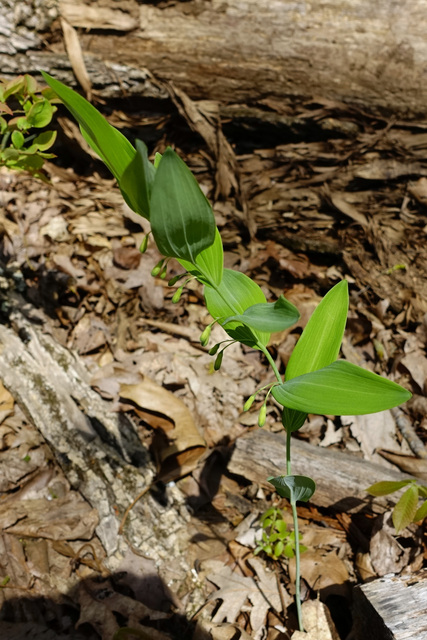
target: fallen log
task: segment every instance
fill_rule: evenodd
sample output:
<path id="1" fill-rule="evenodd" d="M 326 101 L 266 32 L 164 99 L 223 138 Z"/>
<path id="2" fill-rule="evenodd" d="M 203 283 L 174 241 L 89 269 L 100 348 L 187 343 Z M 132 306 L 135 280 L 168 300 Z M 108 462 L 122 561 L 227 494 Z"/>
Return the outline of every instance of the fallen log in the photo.
<path id="1" fill-rule="evenodd" d="M 354 607 L 353 611 L 354 623 L 353 633 L 355 640 L 422 640 L 427 637 L 426 603 L 427 599 L 427 571 L 423 570 L 412 575 L 396 576 L 387 576 L 366 584 L 354 588 Z"/>
<path id="2" fill-rule="evenodd" d="M 375 513 L 380 513 L 395 503 L 392 496 L 377 497 L 374 499 L 366 493 L 366 489 L 371 483 L 387 480 L 400 480 L 412 477 L 370 462 L 352 454 L 317 447 L 293 437 L 292 444 L 292 474 L 310 476 L 316 481 L 316 490 L 310 502 L 319 507 L 327 507 L 336 512 L 353 512 L 368 508 Z M 273 488 L 266 480 L 269 476 L 282 475 L 286 473 L 286 437 L 284 433 L 273 433 L 258 429 L 238 439 L 235 444 L 228 467 L 229 472 L 266 487 Z"/>
<path id="3" fill-rule="evenodd" d="M 170 3 L 139 3 L 135 0 L 122 3 L 100 1 L 87 4 L 66 0 L 23 12 L 13 11 L 11 0 L 2 0 L 0 63 L 3 74 L 14 74 L 44 68 L 69 84 L 72 75 L 60 36 L 60 23 L 54 20 L 59 14 L 71 25 L 81 30 L 79 37 L 91 81 L 103 96 L 138 94 L 149 98 L 160 91 L 148 74 L 173 82 L 193 99 L 211 99 L 229 103 L 264 101 L 267 106 L 272 99 L 283 110 L 296 99 L 321 97 L 387 113 L 421 117 L 426 115 L 427 87 L 423 81 L 427 59 L 427 48 L 423 28 L 427 7 L 426 0 L 416 0 L 402 8 L 381 0 L 373 4 L 367 0 L 332 0 L 326 3 L 254 0 L 242 3 L 237 0 L 194 0 Z M 45 38 L 49 29 L 56 37 Z"/>

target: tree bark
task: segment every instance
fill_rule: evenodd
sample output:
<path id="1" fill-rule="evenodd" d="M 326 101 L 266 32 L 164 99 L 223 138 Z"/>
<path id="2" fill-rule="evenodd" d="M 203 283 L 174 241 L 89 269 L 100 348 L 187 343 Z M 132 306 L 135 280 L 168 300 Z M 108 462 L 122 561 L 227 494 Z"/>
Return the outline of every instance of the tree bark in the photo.
<path id="1" fill-rule="evenodd" d="M 376 110 L 382 113 L 422 117 L 426 114 L 427 86 L 425 79 L 427 64 L 427 45 L 424 26 L 427 13 L 427 0 L 414 0 L 404 3 L 393 0 L 333 0 L 316 2 L 281 0 L 191 0 L 187 2 L 155 3 L 138 3 L 134 0 L 118 3 L 108 0 L 99 0 L 89 5 L 68 0 L 47 3 L 44 19 L 11 11 L 11 0 L 0 0 L 4 10 L 1 20 L 0 63 L 3 74 L 34 72 L 43 67 L 68 84 L 72 78 L 71 69 L 60 38 L 46 47 L 31 28 L 47 31 L 49 22 L 59 13 L 72 25 L 81 30 L 80 41 L 92 83 L 104 96 L 137 94 L 148 97 L 162 97 L 162 91 L 149 75 L 173 82 L 193 99 L 211 99 L 231 103 L 272 100 L 279 101 L 282 109 L 296 99 L 330 99 Z"/>

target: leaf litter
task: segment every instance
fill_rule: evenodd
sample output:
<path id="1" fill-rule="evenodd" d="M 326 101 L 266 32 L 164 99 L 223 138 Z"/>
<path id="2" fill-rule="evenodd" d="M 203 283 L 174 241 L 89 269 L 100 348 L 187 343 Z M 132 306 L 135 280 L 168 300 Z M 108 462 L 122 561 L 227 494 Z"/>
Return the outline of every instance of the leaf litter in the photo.
<path id="1" fill-rule="evenodd" d="M 185 305 L 171 305 L 171 293 L 163 281 L 149 277 L 158 256 L 152 246 L 142 260 L 138 248 L 145 231 L 144 222 L 126 209 L 112 180 L 95 173 L 81 177 L 76 170 L 50 166 L 52 186 L 40 185 L 23 176 L 0 173 L 2 251 L 8 290 L 1 297 L 15 301 L 22 292 L 59 343 L 77 352 L 88 371 L 88 379 L 115 411 L 130 415 L 141 440 L 150 450 L 161 478 L 171 481 L 193 507 L 187 552 L 194 569 L 177 594 L 168 593 L 165 585 L 147 606 L 147 593 L 129 569 L 134 565 L 161 581 L 161 570 L 131 547 L 121 580 L 108 568 L 109 559 L 95 534 L 97 512 L 72 488 L 49 447 L 4 387 L 0 388 L 0 468 L 2 543 L 0 554 L 2 603 L 7 612 L 2 626 L 23 624 L 15 601 L 24 595 L 29 599 L 30 619 L 47 630 L 53 617 L 64 635 L 80 628 L 94 638 L 109 638 L 122 626 L 133 627 L 153 638 L 281 638 L 296 625 L 288 581 L 294 570 L 292 562 L 253 558 L 251 542 L 237 542 L 239 525 L 253 512 L 261 514 L 273 497 L 253 481 L 227 475 L 228 448 L 255 425 L 256 412 L 241 415 L 244 400 L 268 380 L 260 357 L 239 346 L 228 349 L 226 367 L 213 375 L 210 358 L 197 339 L 208 322 L 199 291 L 189 288 Z M 207 150 L 188 157 L 206 194 L 223 198 L 214 205 L 226 245 L 225 265 L 251 272 L 270 300 L 283 293 L 303 312 L 298 325 L 273 339 L 272 348 L 284 366 L 301 330 L 324 291 L 343 275 L 353 284 L 350 316 L 343 351 L 346 358 L 392 376 L 415 390 L 410 417 L 422 440 L 426 441 L 424 417 L 427 369 L 425 315 L 427 298 L 425 264 L 421 250 L 427 220 L 422 136 L 414 123 L 413 131 L 339 107 L 339 118 L 356 125 L 356 138 L 343 136 L 317 141 L 304 140 L 238 153 L 222 136 L 220 148 L 213 143 L 221 119 L 217 105 L 198 104 L 176 90 L 171 98 L 192 129 L 201 134 Z M 301 558 L 306 597 L 336 595 L 348 602 L 351 585 L 361 579 L 361 557 L 365 556 L 365 577 L 421 567 L 425 553 L 419 530 L 413 524 L 406 532 L 408 543 L 396 538 L 385 513 L 376 516 L 367 510 L 348 514 L 316 510 L 315 501 L 311 509 L 299 509 L 304 543 L 310 548 Z M 389 413 L 360 422 L 361 417 L 311 419 L 300 435 L 302 439 L 355 454 L 417 475 L 416 467 L 425 462 L 413 456 Z M 338 637 L 325 607 L 309 599 L 303 606 L 315 608 L 312 637 Z M 322 123 L 334 114 L 334 104 L 306 105 L 299 115 L 307 123 Z M 34 603 L 40 594 L 56 603 L 56 611 L 36 615 Z M 272 406 L 265 429 L 280 431 L 280 416 Z M 176 612 L 198 621 L 177 628 Z M 252 243 L 242 243 L 242 223 L 250 228 Z M 205 153 L 216 159 L 216 184 Z M 405 162 L 389 158 L 405 149 Z M 124 125 L 126 114 L 112 114 Z M 64 613 L 71 599 L 72 615 Z M 237 201 L 239 216 L 232 215 Z"/>

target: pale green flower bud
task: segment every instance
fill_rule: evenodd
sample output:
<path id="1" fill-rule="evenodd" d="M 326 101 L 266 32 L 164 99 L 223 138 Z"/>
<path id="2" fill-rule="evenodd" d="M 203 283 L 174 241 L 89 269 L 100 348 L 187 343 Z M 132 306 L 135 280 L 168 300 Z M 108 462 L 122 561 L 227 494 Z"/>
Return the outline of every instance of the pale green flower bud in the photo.
<path id="1" fill-rule="evenodd" d="M 224 350 L 223 350 L 219 352 L 215 360 L 214 365 L 214 370 L 217 371 L 220 369 L 222 362 L 223 358 Z"/>
<path id="2" fill-rule="evenodd" d="M 256 395 L 256 393 L 248 398 L 244 405 L 243 410 L 245 412 L 249 410 L 254 402 Z"/>
<path id="3" fill-rule="evenodd" d="M 139 250 L 141 253 L 145 253 L 147 249 L 148 245 L 148 242 L 149 234 L 146 234 L 144 237 L 139 249 Z"/>
<path id="4" fill-rule="evenodd" d="M 174 294 L 172 298 L 172 303 L 174 303 L 174 304 L 178 303 L 180 299 L 183 292 L 183 287 L 179 287 Z"/>
<path id="5" fill-rule="evenodd" d="M 211 325 L 208 325 L 204 330 L 201 335 L 200 337 L 200 341 L 202 345 L 202 346 L 206 347 L 209 341 L 210 336 L 212 327 Z"/>
<path id="6" fill-rule="evenodd" d="M 152 270 L 151 273 L 151 274 L 153 277 L 158 276 L 161 271 L 162 271 L 165 260 L 163 257 Z"/>

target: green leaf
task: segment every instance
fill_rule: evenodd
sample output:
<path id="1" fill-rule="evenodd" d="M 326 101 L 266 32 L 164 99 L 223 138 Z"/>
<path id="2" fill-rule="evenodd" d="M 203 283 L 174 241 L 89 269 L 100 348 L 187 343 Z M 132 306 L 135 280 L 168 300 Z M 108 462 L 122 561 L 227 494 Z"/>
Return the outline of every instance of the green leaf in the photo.
<path id="1" fill-rule="evenodd" d="M 24 75 L 25 87 L 25 91 L 27 95 L 33 95 L 39 90 L 37 82 L 33 77 L 27 74 Z"/>
<path id="2" fill-rule="evenodd" d="M 26 115 L 27 120 L 32 127 L 41 128 L 47 126 L 51 121 L 54 112 L 54 108 L 48 100 L 44 98 L 40 99 L 42 100 L 37 100 L 31 107 Z"/>
<path id="3" fill-rule="evenodd" d="M 413 522 L 417 522 L 426 518 L 427 514 L 427 499 L 418 509 L 414 515 L 413 520 Z"/>
<path id="4" fill-rule="evenodd" d="M 315 491 L 316 486 L 314 481 L 309 477 L 297 475 L 270 477 L 267 479 L 275 488 L 278 494 L 282 497 L 288 498 L 292 502 L 301 501 L 306 502 L 311 498 Z"/>
<path id="5" fill-rule="evenodd" d="M 417 511 L 418 499 L 418 488 L 415 484 L 411 484 L 407 491 L 403 494 L 393 510 L 392 517 L 393 523 L 397 533 L 398 533 L 412 522 Z"/>
<path id="6" fill-rule="evenodd" d="M 16 130 L 12 132 L 11 137 L 12 142 L 13 146 L 17 149 L 20 149 L 23 145 L 25 140 L 23 135 L 20 131 Z"/>
<path id="7" fill-rule="evenodd" d="M 169 147 L 164 153 L 156 172 L 150 203 L 150 217 L 153 235 L 159 250 L 163 255 L 189 261 L 194 265 L 197 255 L 214 243 L 216 226 L 212 208 L 200 188 L 194 176 L 180 157 Z"/>
<path id="8" fill-rule="evenodd" d="M 411 393 L 399 385 L 389 380 L 346 361 L 337 361 L 322 369 L 302 375 L 272 388 L 272 395 L 282 405 L 299 411 L 324 415 L 358 415 L 377 412 L 397 406 L 405 402 L 411 397 Z"/>
<path id="9" fill-rule="evenodd" d="M 231 316 L 223 321 L 223 326 L 225 326 L 230 322 L 239 322 L 248 327 L 259 331 L 272 333 L 282 331 L 296 323 L 301 315 L 293 304 L 288 301 L 282 294 L 277 301 L 273 303 L 258 303 L 247 308 L 244 313 Z"/>
<path id="10" fill-rule="evenodd" d="M 375 483 L 366 489 L 367 493 L 374 496 L 382 496 L 387 495 L 393 493 L 406 486 L 412 482 L 409 478 L 408 480 L 396 481 L 383 481 Z"/>
<path id="11" fill-rule="evenodd" d="M 22 75 L 17 77 L 10 80 L 6 85 L 4 89 L 2 100 L 6 101 L 11 95 L 18 94 L 24 87 L 25 83 L 25 79 Z"/>
<path id="12" fill-rule="evenodd" d="M 287 526 L 286 522 L 282 519 L 278 519 L 275 523 L 275 529 L 279 534 L 283 539 L 287 534 Z"/>
<path id="13" fill-rule="evenodd" d="M 427 498 L 427 486 L 423 485 L 418 485 L 419 489 L 419 493 L 421 497 L 423 497 Z"/>
<path id="14" fill-rule="evenodd" d="M 136 140 L 136 154 L 124 171 L 119 181 L 119 186 L 125 200 L 131 209 L 137 213 L 148 219 L 150 218 L 150 199 L 156 171 L 153 164 L 149 161 L 147 148 L 143 141 Z"/>
<path id="15" fill-rule="evenodd" d="M 57 133 L 56 131 L 44 131 L 37 136 L 33 141 L 30 147 L 29 146 L 26 150 L 31 153 L 38 151 L 45 151 L 49 149 L 54 143 L 56 139 Z"/>
<path id="16" fill-rule="evenodd" d="M 284 550 L 285 545 L 284 544 L 282 540 L 278 541 L 274 548 L 274 556 L 277 558 L 281 556 Z"/>
<path id="17" fill-rule="evenodd" d="M 207 308 L 212 317 L 222 325 L 224 320 L 232 315 L 243 314 L 246 309 L 255 304 L 267 302 L 260 287 L 256 283 L 243 273 L 229 269 L 224 269 L 221 284 L 215 288 L 205 287 L 204 293 Z M 230 337 L 256 349 L 258 342 L 265 346 L 268 342 L 270 337 L 269 333 L 252 330 L 237 322 L 230 322 L 224 329 Z"/>
<path id="18" fill-rule="evenodd" d="M 302 427 L 305 422 L 307 417 L 307 413 L 283 407 L 282 418 L 282 423 L 286 431 L 294 432 L 298 430 Z"/>
<path id="19" fill-rule="evenodd" d="M 23 117 L 16 118 L 16 124 L 17 128 L 21 131 L 25 131 L 31 128 L 31 124 L 24 115 Z M 9 125 L 13 124 L 10 120 Z"/>
<path id="20" fill-rule="evenodd" d="M 84 137 L 88 143 L 106 165 L 119 182 L 126 168 L 136 154 L 135 150 L 128 140 L 116 129 L 110 125 L 100 112 L 85 99 L 67 86 L 56 80 L 44 72 L 42 72 L 43 77 L 78 122 Z"/>
<path id="21" fill-rule="evenodd" d="M 285 374 L 285 379 L 288 380 L 325 367 L 337 359 L 339 352 L 345 327 L 348 309 L 348 288 L 347 281 L 343 280 L 332 288 L 324 297 L 313 313 L 294 349 L 288 363 Z"/>
<path id="22" fill-rule="evenodd" d="M 217 227 L 215 233 L 215 240 L 213 244 L 199 253 L 196 258 L 194 265 L 186 260 L 179 260 L 180 264 L 190 273 L 196 276 L 201 283 L 209 286 L 213 284 L 220 285 L 223 275 L 223 246 L 221 237 Z"/>

